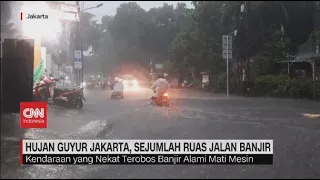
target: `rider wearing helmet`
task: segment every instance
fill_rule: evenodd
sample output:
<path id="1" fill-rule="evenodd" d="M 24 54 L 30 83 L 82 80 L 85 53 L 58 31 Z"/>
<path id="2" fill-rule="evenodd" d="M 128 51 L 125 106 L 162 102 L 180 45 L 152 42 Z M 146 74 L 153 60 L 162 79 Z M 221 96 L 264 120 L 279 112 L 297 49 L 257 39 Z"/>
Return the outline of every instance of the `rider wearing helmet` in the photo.
<path id="1" fill-rule="evenodd" d="M 119 79 L 120 78 L 116 77 L 114 78 L 114 82 L 110 84 L 111 88 L 112 90 L 114 86 L 119 80 Z"/>
<path id="2" fill-rule="evenodd" d="M 163 74 L 159 74 L 161 75 L 158 75 L 158 78 L 154 83 L 151 88 L 153 90 L 155 90 L 155 93 L 154 93 L 152 98 L 150 98 L 154 100 L 165 93 L 169 90 L 170 86 L 166 79 L 165 79 Z"/>

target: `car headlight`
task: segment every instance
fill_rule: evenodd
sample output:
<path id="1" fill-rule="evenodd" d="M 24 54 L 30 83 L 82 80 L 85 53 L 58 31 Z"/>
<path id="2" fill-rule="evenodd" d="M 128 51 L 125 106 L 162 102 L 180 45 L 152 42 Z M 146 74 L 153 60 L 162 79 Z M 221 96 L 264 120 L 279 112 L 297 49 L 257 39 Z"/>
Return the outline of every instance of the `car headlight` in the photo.
<path id="1" fill-rule="evenodd" d="M 86 82 L 82 82 L 81 85 L 82 86 L 86 86 Z"/>

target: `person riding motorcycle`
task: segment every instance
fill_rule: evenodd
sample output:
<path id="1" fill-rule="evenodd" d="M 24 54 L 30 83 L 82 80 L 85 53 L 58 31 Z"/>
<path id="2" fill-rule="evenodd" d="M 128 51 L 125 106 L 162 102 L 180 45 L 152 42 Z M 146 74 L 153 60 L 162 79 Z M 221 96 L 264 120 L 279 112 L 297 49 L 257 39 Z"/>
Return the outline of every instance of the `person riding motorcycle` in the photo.
<path id="1" fill-rule="evenodd" d="M 124 98 L 123 93 L 124 89 L 124 85 L 122 81 L 123 80 L 116 77 L 114 83 L 113 83 L 111 88 L 112 88 L 111 98 L 117 97 L 121 96 L 119 97 Z"/>
<path id="2" fill-rule="evenodd" d="M 52 101 L 53 100 L 54 90 L 54 85 L 52 84 L 52 80 L 48 74 L 47 73 L 46 71 L 40 81 L 36 84 L 33 86 L 35 87 L 47 84 L 49 84 L 48 89 L 49 89 L 50 99 L 49 97 L 48 101 Z"/>
<path id="3" fill-rule="evenodd" d="M 117 78 L 116 76 L 114 79 L 114 82 L 111 83 L 110 86 L 113 91 L 114 86 L 119 80 L 118 76 Z"/>
<path id="4" fill-rule="evenodd" d="M 159 97 L 167 92 L 170 88 L 170 86 L 166 79 L 165 80 L 164 75 L 160 74 L 159 76 L 158 74 L 158 79 L 155 81 L 151 88 L 152 90 L 156 90 L 155 91 L 151 99 L 154 100 L 155 100 Z"/>
<path id="5" fill-rule="evenodd" d="M 115 85 L 114 87 L 114 91 L 124 92 L 122 91 L 124 91 L 124 87 L 123 80 L 122 79 L 118 79 L 118 81 Z"/>

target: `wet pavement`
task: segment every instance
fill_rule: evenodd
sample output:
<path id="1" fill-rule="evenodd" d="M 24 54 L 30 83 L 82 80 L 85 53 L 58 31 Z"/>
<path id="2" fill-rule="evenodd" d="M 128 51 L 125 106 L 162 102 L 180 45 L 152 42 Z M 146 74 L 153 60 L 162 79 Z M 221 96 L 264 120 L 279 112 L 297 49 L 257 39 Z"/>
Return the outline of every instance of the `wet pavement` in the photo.
<path id="1" fill-rule="evenodd" d="M 145 178 L 316 178 L 320 178 L 320 118 L 305 118 L 304 114 L 320 114 L 320 103 L 311 101 L 284 99 L 231 97 L 227 98 L 223 95 L 184 90 L 173 90 L 168 94 L 172 104 L 170 108 L 151 107 L 147 105 L 151 92 L 145 89 L 134 92 L 126 92 L 124 100 L 111 100 L 108 91 L 97 90 L 84 92 L 87 100 L 82 110 L 74 110 L 57 107 L 49 107 L 48 129 L 19 129 L 19 114 L 4 115 L 1 120 L 1 178 L 64 178 Z M 259 165 L 159 165 L 148 166 L 142 165 L 87 165 L 83 166 L 65 165 L 19 165 L 19 142 L 21 138 L 26 139 L 274 139 L 274 165 L 263 166 Z"/>

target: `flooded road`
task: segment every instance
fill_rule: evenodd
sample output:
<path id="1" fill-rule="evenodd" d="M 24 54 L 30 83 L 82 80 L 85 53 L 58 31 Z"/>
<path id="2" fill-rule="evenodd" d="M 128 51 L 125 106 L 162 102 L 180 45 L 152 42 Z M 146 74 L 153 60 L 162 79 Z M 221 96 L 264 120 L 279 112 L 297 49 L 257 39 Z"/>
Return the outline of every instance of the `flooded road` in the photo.
<path id="1" fill-rule="evenodd" d="M 184 90 L 173 90 L 168 94 L 171 101 L 171 108 L 152 107 L 148 106 L 148 99 L 151 95 L 150 90 L 142 89 L 140 91 L 126 92 L 124 100 L 110 100 L 110 92 L 101 90 L 85 91 L 86 101 L 83 110 L 74 110 L 51 106 L 48 113 L 48 129 L 19 129 L 19 114 L 11 114 L 3 116 L 1 120 L 1 178 L 43 178 L 47 179 L 92 178 L 217 178 L 313 178 L 320 177 L 320 119 L 309 118 L 303 115 L 309 113 L 319 113 L 320 103 L 308 101 L 281 99 L 249 98 L 233 97 L 227 98 L 223 95 Z M 274 165 L 268 166 L 192 165 L 134 165 L 83 165 L 28 165 L 20 166 L 19 161 L 19 139 L 274 139 Z"/>

